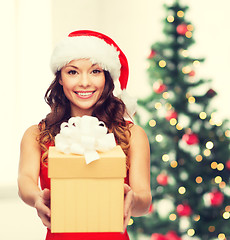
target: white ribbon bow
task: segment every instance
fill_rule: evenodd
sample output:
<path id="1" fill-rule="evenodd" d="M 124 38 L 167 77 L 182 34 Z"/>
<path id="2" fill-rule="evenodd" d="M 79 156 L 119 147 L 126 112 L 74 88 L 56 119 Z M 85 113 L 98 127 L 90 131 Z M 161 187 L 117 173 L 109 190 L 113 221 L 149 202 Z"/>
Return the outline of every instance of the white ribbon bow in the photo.
<path id="1" fill-rule="evenodd" d="M 84 155 L 87 165 L 91 162 L 100 158 L 97 151 L 104 152 L 113 149 L 116 145 L 115 139 L 113 133 L 107 133 L 107 129 L 103 121 L 99 121 L 96 117 L 86 116 L 81 117 L 73 117 L 69 119 L 68 123 L 66 122 L 62 123 L 60 129 L 60 133 L 56 135 L 55 140 L 55 145 L 58 150 L 65 153 L 70 153 Z"/>

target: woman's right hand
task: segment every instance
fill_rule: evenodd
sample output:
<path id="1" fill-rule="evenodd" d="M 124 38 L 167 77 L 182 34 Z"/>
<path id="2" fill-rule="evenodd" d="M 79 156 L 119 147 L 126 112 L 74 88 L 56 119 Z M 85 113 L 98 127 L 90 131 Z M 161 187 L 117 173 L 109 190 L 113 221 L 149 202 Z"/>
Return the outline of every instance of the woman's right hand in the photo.
<path id="1" fill-rule="evenodd" d="M 35 209 L 36 208 L 38 216 L 40 217 L 43 223 L 47 228 L 51 228 L 50 217 L 51 213 L 50 208 L 50 191 L 49 189 L 45 189 L 41 191 L 34 205 Z"/>

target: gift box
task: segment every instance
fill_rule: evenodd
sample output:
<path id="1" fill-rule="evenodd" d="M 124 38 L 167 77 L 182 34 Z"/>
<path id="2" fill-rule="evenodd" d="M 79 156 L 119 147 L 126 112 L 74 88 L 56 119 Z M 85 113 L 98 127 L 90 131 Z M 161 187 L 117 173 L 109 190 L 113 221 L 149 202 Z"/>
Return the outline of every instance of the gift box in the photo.
<path id="1" fill-rule="evenodd" d="M 48 164 L 48 175 L 51 180 L 51 232 L 123 232 L 123 215 L 124 193 L 124 179 L 126 175 L 126 156 L 119 145 L 114 148 L 106 152 L 99 153 L 100 158 L 87 165 L 83 155 L 70 154 L 66 154 L 59 151 L 54 147 L 49 147 Z"/>

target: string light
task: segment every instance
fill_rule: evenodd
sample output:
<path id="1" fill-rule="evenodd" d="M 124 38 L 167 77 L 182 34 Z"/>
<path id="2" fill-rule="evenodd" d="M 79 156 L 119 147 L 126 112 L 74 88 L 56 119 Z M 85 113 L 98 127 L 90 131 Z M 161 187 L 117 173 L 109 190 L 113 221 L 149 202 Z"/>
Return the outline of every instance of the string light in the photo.
<path id="1" fill-rule="evenodd" d="M 177 12 L 177 16 L 181 18 L 184 16 L 184 12 L 181 10 Z"/>
<path id="2" fill-rule="evenodd" d="M 218 114 L 214 112 L 214 113 L 211 114 L 211 118 L 209 122 L 210 122 L 211 125 L 221 126 L 222 124 L 222 122 L 217 115 Z"/>
<path id="3" fill-rule="evenodd" d="M 185 186 L 184 188 L 183 186 L 178 189 L 179 194 L 183 195 L 181 194 L 185 194 L 186 191 Z"/>
<path id="4" fill-rule="evenodd" d="M 222 177 L 221 176 L 216 176 L 218 177 L 215 177 L 214 181 L 216 181 L 214 182 L 218 184 L 222 182 Z"/>
<path id="5" fill-rule="evenodd" d="M 169 97 L 169 93 L 168 92 L 164 92 L 162 95 L 164 99 L 168 99 Z"/>
<path id="6" fill-rule="evenodd" d="M 187 38 L 191 38 L 192 36 L 192 32 L 188 31 L 185 33 L 185 35 Z"/>
<path id="7" fill-rule="evenodd" d="M 168 162 L 169 160 L 169 155 L 168 154 L 164 154 L 162 157 L 162 159 L 164 162 Z"/>
<path id="8" fill-rule="evenodd" d="M 200 65 L 200 61 L 199 60 L 195 60 L 194 62 L 193 60 L 193 65 L 196 67 Z"/>
<path id="9" fill-rule="evenodd" d="M 174 126 L 175 125 L 177 124 L 177 120 L 175 118 L 171 118 L 173 119 L 170 119 L 170 125 Z"/>
<path id="10" fill-rule="evenodd" d="M 226 240 L 226 237 L 224 233 L 220 233 L 218 236 L 218 239 L 221 240 Z"/>
<path id="11" fill-rule="evenodd" d="M 170 23 L 174 22 L 174 16 L 171 15 L 167 17 L 167 21 Z"/>
<path id="12" fill-rule="evenodd" d="M 197 215 L 193 217 L 194 221 L 198 222 L 200 219 L 200 215 Z"/>
<path id="13" fill-rule="evenodd" d="M 187 74 L 191 72 L 192 70 L 190 66 L 186 66 L 182 68 L 182 72 L 185 74 Z"/>
<path id="14" fill-rule="evenodd" d="M 230 137 L 230 130 L 226 130 L 225 132 L 225 136 L 228 137 Z"/>
<path id="15" fill-rule="evenodd" d="M 226 187 L 226 184 L 223 180 L 219 185 L 220 188 L 222 189 Z"/>
<path id="16" fill-rule="evenodd" d="M 203 180 L 202 177 L 198 176 L 195 181 L 199 184 L 202 183 Z"/>
<path id="17" fill-rule="evenodd" d="M 195 101 L 195 98 L 192 96 L 188 98 L 188 102 L 191 103 L 195 103 L 196 99 Z"/>
<path id="18" fill-rule="evenodd" d="M 206 143 L 206 148 L 211 149 L 215 146 L 214 145 L 213 142 L 209 141 Z"/>
<path id="19" fill-rule="evenodd" d="M 177 218 L 176 214 L 171 214 L 170 213 L 169 218 L 171 221 L 175 221 Z"/>
<path id="20" fill-rule="evenodd" d="M 204 155 L 207 157 L 211 155 L 211 151 L 209 149 L 205 149 L 204 151 Z"/>
<path id="21" fill-rule="evenodd" d="M 230 212 L 230 205 L 229 205 L 225 207 L 225 211 L 228 212 Z"/>
<path id="22" fill-rule="evenodd" d="M 217 165 L 217 170 L 222 171 L 224 168 L 224 164 L 220 163 Z"/>
<path id="23" fill-rule="evenodd" d="M 181 54 L 183 55 L 181 56 L 188 57 L 189 55 L 189 51 L 187 50 L 182 50 Z"/>
<path id="24" fill-rule="evenodd" d="M 211 168 L 214 169 L 216 169 L 218 164 L 216 163 L 218 162 L 212 162 L 211 164 Z"/>
<path id="25" fill-rule="evenodd" d="M 134 221 L 131 217 L 128 224 L 130 227 L 134 222 Z"/>
<path id="26" fill-rule="evenodd" d="M 176 126 L 177 131 L 178 130 L 182 130 L 184 128 L 178 123 Z"/>
<path id="27" fill-rule="evenodd" d="M 230 217 L 230 213 L 228 212 L 224 212 L 223 215 L 224 220 L 225 219 L 229 219 Z"/>
<path id="28" fill-rule="evenodd" d="M 189 234 L 187 235 L 191 237 L 195 234 L 195 230 L 193 229 L 188 229 L 187 234 Z"/>
<path id="29" fill-rule="evenodd" d="M 149 121 L 150 128 L 151 127 L 157 126 L 156 125 L 156 121 L 152 119 L 152 120 Z"/>
<path id="30" fill-rule="evenodd" d="M 178 165 L 177 160 L 176 162 L 175 160 L 171 162 L 170 165 L 172 168 L 176 168 Z"/>
<path id="31" fill-rule="evenodd" d="M 205 112 L 201 112 L 199 115 L 200 119 L 202 119 L 202 120 L 206 119 L 207 115 Z"/>
<path id="32" fill-rule="evenodd" d="M 196 161 L 199 162 L 200 162 L 204 159 L 203 158 L 201 155 L 197 155 L 196 157 Z"/>
<path id="33" fill-rule="evenodd" d="M 189 31 L 193 31 L 194 29 L 193 25 L 189 24 L 188 26 L 187 24 L 187 28 Z"/>
<path id="34" fill-rule="evenodd" d="M 155 107 L 158 111 L 162 106 L 163 105 L 159 102 L 158 101 L 155 105 Z"/>
<path id="35" fill-rule="evenodd" d="M 172 109 L 172 105 L 170 103 L 166 103 L 165 106 L 166 109 L 168 110 Z"/>
<path id="36" fill-rule="evenodd" d="M 209 120 L 210 125 L 215 125 L 215 123 L 212 118 Z"/>
<path id="37" fill-rule="evenodd" d="M 163 140 L 163 136 L 160 134 L 158 134 L 158 136 L 157 134 L 155 138 L 157 142 L 161 142 Z"/>
<path id="38" fill-rule="evenodd" d="M 208 231 L 210 232 L 214 232 L 215 230 L 215 226 L 209 226 Z"/>
<path id="39" fill-rule="evenodd" d="M 159 65 L 162 69 L 163 68 L 166 66 L 166 61 L 162 60 L 159 61 Z"/>

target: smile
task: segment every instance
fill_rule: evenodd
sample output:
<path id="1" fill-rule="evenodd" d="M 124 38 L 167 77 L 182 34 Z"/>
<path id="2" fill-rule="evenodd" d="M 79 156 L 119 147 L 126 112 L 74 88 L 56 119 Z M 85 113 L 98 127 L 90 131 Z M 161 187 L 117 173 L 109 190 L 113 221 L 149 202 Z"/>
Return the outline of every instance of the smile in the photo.
<path id="1" fill-rule="evenodd" d="M 93 95 L 94 91 L 77 91 L 75 92 L 78 96 L 83 97 L 89 97 Z"/>

